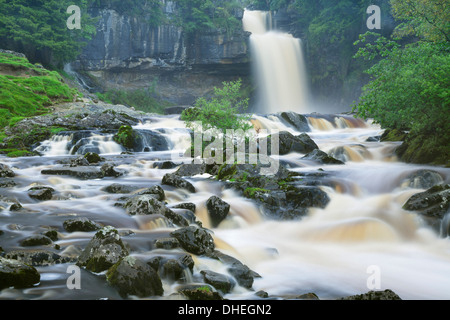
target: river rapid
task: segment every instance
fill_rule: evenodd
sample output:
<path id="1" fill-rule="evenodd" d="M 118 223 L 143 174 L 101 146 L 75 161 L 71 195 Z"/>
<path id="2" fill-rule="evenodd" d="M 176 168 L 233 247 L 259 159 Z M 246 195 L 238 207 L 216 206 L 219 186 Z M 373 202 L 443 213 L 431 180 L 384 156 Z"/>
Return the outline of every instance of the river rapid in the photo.
<path id="1" fill-rule="evenodd" d="M 292 221 L 272 220 L 265 216 L 255 202 L 244 197 L 207 174 L 188 178 L 198 191 L 194 193 L 162 185 L 169 205 L 185 202 L 196 203 L 196 218 L 212 231 L 217 249 L 237 258 L 259 274 L 251 290 L 236 286 L 232 292 L 223 297 L 230 299 L 254 299 L 256 291 L 265 290 L 271 297 L 282 298 L 313 292 L 321 299 L 333 299 L 378 290 L 391 289 L 403 299 L 450 299 L 450 241 L 447 236 L 432 229 L 416 214 L 402 209 L 403 204 L 414 194 L 424 191 L 425 187 L 408 177 L 421 170 L 432 170 L 436 177 L 434 184 L 450 183 L 450 168 L 407 164 L 398 161 L 394 153 L 398 142 L 381 142 L 377 139 L 384 131 L 373 123 L 353 119 L 348 115 L 335 117 L 315 115 L 307 117 L 312 131 L 308 134 L 322 150 L 342 161 L 345 165 L 324 165 L 301 159 L 305 154 L 295 153 L 280 156 L 280 161 L 290 170 L 298 172 L 322 172 L 327 174 L 329 185 L 320 187 L 332 199 L 324 209 L 312 208 L 304 218 Z M 42 144 L 43 155 L 38 157 L 16 158 L 0 157 L 0 162 L 10 166 L 16 174 L 14 187 L 0 188 L 0 244 L 5 251 L 21 249 L 20 241 L 51 226 L 58 230 L 58 239 L 50 246 L 37 247 L 55 250 L 60 254 L 78 255 L 93 236 L 93 232 L 66 232 L 62 227 L 64 221 L 74 217 L 86 217 L 103 225 L 110 225 L 120 230 L 133 255 L 140 257 L 156 254 L 152 244 L 156 238 L 169 234 L 173 229 L 162 221 L 151 216 L 129 216 L 116 203 L 121 194 L 108 194 L 102 189 L 114 183 L 146 187 L 160 184 L 164 174 L 175 172 L 177 168 L 159 169 L 155 166 L 162 161 L 190 162 L 181 156 L 190 145 L 190 136 L 179 116 L 154 116 L 134 127 L 138 130 L 159 132 L 167 140 L 170 151 L 152 151 L 150 146 L 143 152 L 122 154 L 123 149 L 108 136 L 88 137 L 104 158 L 115 163 L 117 169 L 127 173 L 117 178 L 80 180 L 72 177 L 44 175 L 41 170 L 54 168 L 61 159 L 76 158 L 67 147 L 71 137 L 62 135 Z M 108 286 L 104 275 L 82 270 L 80 290 L 68 290 L 67 285 L 69 263 L 37 267 L 42 281 L 34 287 L 25 289 L 6 289 L 1 291 L 0 299 L 121 299 L 116 290 Z M 231 205 L 229 216 L 218 227 L 212 228 L 204 203 L 211 195 L 216 195 Z M 274 116 L 254 115 L 252 122 L 256 127 L 290 132 L 296 135 L 300 133 Z M 218 272 L 227 273 L 215 260 L 196 255 L 194 272 L 186 277 L 194 279 L 200 270 L 210 269 Z M 50 186 L 56 191 L 52 200 L 37 201 L 30 198 L 26 192 L 34 185 Z M 163 281 L 165 299 L 177 290 L 178 283 Z M 10 198 L 21 202 L 24 210 L 14 212 L 9 210 Z M 177 249 L 173 250 L 158 249 L 158 253 L 169 256 L 177 253 Z"/>

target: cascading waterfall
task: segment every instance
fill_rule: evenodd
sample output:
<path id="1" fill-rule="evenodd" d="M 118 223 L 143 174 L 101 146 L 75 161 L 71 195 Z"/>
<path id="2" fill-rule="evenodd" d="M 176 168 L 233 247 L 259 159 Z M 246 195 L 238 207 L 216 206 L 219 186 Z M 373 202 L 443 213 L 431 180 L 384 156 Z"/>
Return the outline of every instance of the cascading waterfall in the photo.
<path id="1" fill-rule="evenodd" d="M 305 64 L 301 44 L 301 40 L 293 37 L 292 35 L 271 29 L 271 18 L 269 13 L 260 11 L 252 11 L 246 10 L 243 19 L 244 30 L 252 33 L 250 38 L 254 69 L 254 75 L 258 85 L 259 95 L 258 108 L 257 112 L 264 114 L 274 113 L 282 111 L 294 111 L 298 113 L 304 113 L 308 112 L 308 88 Z"/>

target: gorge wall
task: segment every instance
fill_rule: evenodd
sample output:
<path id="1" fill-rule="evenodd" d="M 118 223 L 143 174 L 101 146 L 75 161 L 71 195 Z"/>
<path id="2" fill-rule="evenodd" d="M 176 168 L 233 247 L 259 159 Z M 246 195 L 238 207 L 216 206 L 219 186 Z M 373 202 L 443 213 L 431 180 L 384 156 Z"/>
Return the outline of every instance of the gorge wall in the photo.
<path id="1" fill-rule="evenodd" d="M 90 8 L 90 14 L 98 19 L 96 35 L 87 45 L 77 60 L 71 63 L 71 68 L 81 74 L 92 92 L 114 89 L 138 89 L 155 85 L 160 98 L 174 104 L 183 105 L 192 104 L 196 98 L 211 92 L 214 86 L 219 86 L 222 82 L 241 78 L 245 81 L 250 75 L 248 44 L 248 34 L 241 29 L 230 33 L 225 30 L 205 29 L 194 34 L 188 34 L 176 24 L 173 18 L 177 8 L 173 2 L 165 1 L 163 11 L 165 16 L 164 23 L 155 26 L 144 17 L 126 15 L 109 8 Z M 242 20 L 243 10 L 233 13 L 237 19 Z"/>

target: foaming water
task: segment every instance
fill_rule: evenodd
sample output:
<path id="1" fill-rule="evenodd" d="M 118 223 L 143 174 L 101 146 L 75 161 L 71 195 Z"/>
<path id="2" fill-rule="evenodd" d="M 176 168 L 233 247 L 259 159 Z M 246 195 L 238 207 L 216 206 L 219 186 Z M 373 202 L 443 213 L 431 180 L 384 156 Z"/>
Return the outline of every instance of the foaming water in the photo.
<path id="1" fill-rule="evenodd" d="M 255 291 L 264 290 L 272 296 L 281 297 L 313 292 L 323 299 L 331 299 L 368 292 L 369 267 L 375 266 L 380 269 L 381 289 L 392 289 L 404 299 L 450 299 L 450 241 L 448 237 L 449 215 L 444 218 L 441 235 L 431 229 L 415 213 L 402 210 L 403 204 L 413 195 L 424 190 L 423 180 L 431 184 L 450 183 L 450 168 L 405 164 L 397 161 L 394 151 L 399 143 L 381 142 L 370 138 L 379 136 L 383 131 L 376 125 L 340 115 L 306 115 L 312 131 L 308 133 L 322 150 L 344 162 L 342 165 L 326 165 L 303 160 L 304 154 L 296 153 L 280 156 L 281 160 L 290 164 L 289 169 L 304 175 L 321 173 L 327 183 L 323 188 L 332 201 L 323 209 L 310 209 L 304 218 L 293 221 L 273 221 L 264 216 L 257 204 L 207 175 L 185 177 L 196 189 L 196 193 L 164 185 L 167 206 L 190 202 L 196 205 L 196 217 L 212 234 L 217 249 L 238 259 L 262 276 L 254 281 L 253 292 L 238 286 L 224 298 L 239 299 L 252 297 Z M 68 150 L 67 145 L 74 142 L 70 135 L 61 135 L 48 143 L 48 156 L 26 158 L 2 158 L 1 162 L 9 165 L 16 172 L 15 187 L 0 189 L 0 196 L 21 202 L 23 211 L 13 212 L 8 210 L 9 203 L 0 204 L 4 209 L 0 213 L 3 249 L 19 248 L 22 239 L 51 227 L 58 228 L 60 252 L 76 257 L 93 237 L 93 232 L 68 233 L 62 227 L 65 220 L 76 217 L 86 217 L 103 225 L 112 225 L 117 228 L 133 254 L 145 260 L 157 255 L 171 258 L 184 252 L 180 250 L 155 250 L 155 239 L 169 237 L 174 227 L 164 216 L 129 216 L 119 204 L 130 194 L 110 194 L 103 189 L 114 183 L 141 188 L 160 185 L 164 174 L 176 172 L 177 168 L 163 170 L 155 168 L 155 162 L 169 160 L 190 145 L 190 134 L 178 117 L 156 116 L 135 127 L 136 130 L 148 130 L 163 135 L 170 145 L 168 151 L 152 151 L 130 155 L 110 155 L 105 158 L 127 173 L 122 177 L 86 180 L 63 176 L 49 176 L 41 174 L 42 170 L 59 166 L 58 161 L 68 156 L 70 150 L 61 154 L 58 150 Z M 40 286 L 26 290 L 4 289 L 0 295 L 1 299 L 96 299 L 101 298 L 120 299 L 115 291 L 105 286 L 103 278 L 83 270 L 83 293 L 66 290 L 67 264 L 38 268 L 43 276 Z M 198 281 L 200 270 L 212 270 L 228 275 L 227 267 L 216 260 L 193 255 L 195 263 L 194 272 L 185 271 L 184 282 L 163 281 L 165 295 L 176 292 L 179 286 Z M 212 227 L 206 207 L 206 201 L 214 194 L 231 205 L 229 216 L 216 227 Z M 296 136 L 302 133 L 283 123 L 277 115 L 253 115 L 252 122 L 257 128 L 289 131 Z M 35 202 L 26 195 L 31 186 L 47 185 L 55 189 L 53 200 Z"/>

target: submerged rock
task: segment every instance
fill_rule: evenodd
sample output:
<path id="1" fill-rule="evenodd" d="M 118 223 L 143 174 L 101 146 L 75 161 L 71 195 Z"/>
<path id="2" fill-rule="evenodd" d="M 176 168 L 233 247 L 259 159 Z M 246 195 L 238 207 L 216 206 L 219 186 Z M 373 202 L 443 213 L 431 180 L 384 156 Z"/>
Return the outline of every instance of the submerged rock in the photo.
<path id="1" fill-rule="evenodd" d="M 402 181 L 402 186 L 405 187 L 415 188 L 422 189 L 427 189 L 431 188 L 436 185 L 444 183 L 443 177 L 437 171 L 422 169 L 424 170 L 419 170 L 407 176 L 403 182 Z"/>
<path id="2" fill-rule="evenodd" d="M 0 290 L 6 288 L 12 287 L 19 288 L 25 288 L 34 286 L 40 282 L 40 275 L 37 270 L 33 267 L 13 259 L 6 259 L 0 256 Z"/>
<path id="3" fill-rule="evenodd" d="M 85 267 L 89 270 L 95 272 L 101 272 L 107 270 L 122 258 L 128 255 L 128 251 L 121 239 L 117 230 L 110 225 L 99 230 L 92 239 L 79 257 L 77 265 L 81 267 Z"/>
<path id="4" fill-rule="evenodd" d="M 120 295 L 124 297 L 131 295 L 139 297 L 162 296 L 164 292 L 161 280 L 158 274 L 149 266 L 144 262 L 132 256 L 126 256 L 111 267 L 106 274 L 107 280 L 110 285 L 117 289 Z"/>

